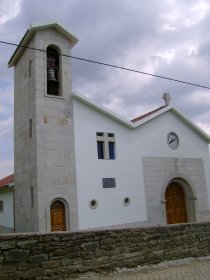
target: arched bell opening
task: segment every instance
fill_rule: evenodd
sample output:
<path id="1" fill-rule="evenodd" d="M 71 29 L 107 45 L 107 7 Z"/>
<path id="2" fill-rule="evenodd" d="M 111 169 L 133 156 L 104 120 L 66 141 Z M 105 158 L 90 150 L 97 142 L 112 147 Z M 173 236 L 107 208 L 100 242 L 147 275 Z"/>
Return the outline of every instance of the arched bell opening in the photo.
<path id="1" fill-rule="evenodd" d="M 59 89 L 60 79 L 59 74 L 60 70 L 59 51 L 53 46 L 48 46 L 47 49 L 47 94 L 50 95 L 59 96 L 60 94 Z"/>

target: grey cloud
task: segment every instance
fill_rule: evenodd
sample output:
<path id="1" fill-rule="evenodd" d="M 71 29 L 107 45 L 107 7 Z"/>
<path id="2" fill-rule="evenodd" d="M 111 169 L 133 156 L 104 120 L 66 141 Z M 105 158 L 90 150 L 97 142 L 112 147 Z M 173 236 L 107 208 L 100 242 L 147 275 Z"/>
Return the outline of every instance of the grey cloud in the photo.
<path id="1" fill-rule="evenodd" d="M 59 21 L 78 37 L 79 41 L 72 51 L 72 55 L 114 64 L 130 67 L 130 65 L 124 65 L 127 55 L 133 51 L 135 61 L 130 62 L 141 72 L 146 64 L 156 65 L 154 68 L 155 74 L 172 77 L 178 79 L 200 83 L 208 85 L 209 59 L 208 47 L 210 41 L 208 33 L 204 35 L 209 17 L 207 16 L 199 23 L 191 27 L 183 27 L 182 23 L 172 22 L 177 24 L 178 28 L 174 30 L 169 30 L 164 32 L 160 30 L 161 24 L 165 24 L 168 20 L 164 21 L 162 15 L 175 11 L 188 15 L 192 12 L 191 7 L 199 1 L 186 1 L 173 2 L 152 0 L 148 1 L 130 1 L 124 0 L 118 1 L 104 0 L 98 1 L 92 0 L 88 1 L 80 0 L 74 1 L 60 0 L 50 1 L 24 1 L 20 16 L 7 24 L 7 39 L 13 42 L 20 40 L 28 26 L 33 22 Z M 110 103 L 113 98 L 118 96 L 122 101 L 123 106 L 132 107 L 151 104 L 161 104 L 160 96 L 165 92 L 171 92 L 176 105 L 192 116 L 198 111 L 191 105 L 187 106 L 182 104 L 182 97 L 191 94 L 196 88 L 154 78 L 149 78 L 135 74 L 129 83 L 129 78 L 131 74 L 126 72 L 119 75 L 119 71 L 89 63 L 72 60 L 73 76 L 73 89 L 87 95 L 93 96 L 95 101 L 104 104 Z M 190 46 L 199 46 L 198 54 L 187 58 L 185 53 L 177 49 L 183 47 Z M 158 53 L 175 50 L 175 59 L 168 63 L 161 58 Z M 93 90 L 87 93 L 86 90 Z"/>

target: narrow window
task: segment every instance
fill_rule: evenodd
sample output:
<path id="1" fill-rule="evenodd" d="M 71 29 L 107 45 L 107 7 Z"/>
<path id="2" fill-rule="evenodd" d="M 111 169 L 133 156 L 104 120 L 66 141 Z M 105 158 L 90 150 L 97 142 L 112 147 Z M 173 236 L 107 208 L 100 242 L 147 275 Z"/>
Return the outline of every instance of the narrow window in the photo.
<path id="1" fill-rule="evenodd" d="M 47 50 L 47 94 L 57 96 L 59 95 L 59 56 L 58 51 L 51 47 L 48 47 Z"/>
<path id="2" fill-rule="evenodd" d="M 97 143 L 98 159 L 111 159 L 111 160 L 115 159 L 116 155 L 115 154 L 115 137 L 114 133 L 96 132 Z"/>
<path id="3" fill-rule="evenodd" d="M 3 200 L 1 200 L 0 203 L 0 212 L 3 212 Z"/>
<path id="4" fill-rule="evenodd" d="M 110 142 L 108 143 L 109 147 L 109 159 L 115 159 L 114 143 L 115 142 Z"/>
<path id="5" fill-rule="evenodd" d="M 31 77 L 31 59 L 29 62 L 29 77 Z"/>
<path id="6" fill-rule="evenodd" d="M 35 206 L 34 205 L 34 201 L 33 203 L 34 198 L 33 189 L 33 185 L 31 188 L 31 207 Z"/>
<path id="7" fill-rule="evenodd" d="M 31 139 L 32 136 L 32 119 L 30 119 L 29 124 L 29 135 Z"/>
<path id="8" fill-rule="evenodd" d="M 97 141 L 98 156 L 98 159 L 104 159 L 104 142 L 102 141 Z"/>

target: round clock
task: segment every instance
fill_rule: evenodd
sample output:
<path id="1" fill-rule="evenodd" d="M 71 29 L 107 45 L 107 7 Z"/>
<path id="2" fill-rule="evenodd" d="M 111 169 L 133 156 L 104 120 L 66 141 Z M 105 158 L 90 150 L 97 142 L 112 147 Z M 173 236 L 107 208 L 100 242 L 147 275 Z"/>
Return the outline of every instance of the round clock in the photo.
<path id="1" fill-rule="evenodd" d="M 170 148 L 172 149 L 176 149 L 178 147 L 179 143 L 179 139 L 176 133 L 172 132 L 171 131 L 168 135 L 167 140 L 167 142 Z"/>

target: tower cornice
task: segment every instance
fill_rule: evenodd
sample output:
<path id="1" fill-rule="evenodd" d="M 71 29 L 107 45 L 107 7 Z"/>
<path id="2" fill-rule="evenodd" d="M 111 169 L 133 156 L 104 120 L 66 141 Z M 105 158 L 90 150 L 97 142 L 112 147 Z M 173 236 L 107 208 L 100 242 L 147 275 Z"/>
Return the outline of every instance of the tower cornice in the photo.
<path id="1" fill-rule="evenodd" d="M 73 48 L 76 44 L 78 41 L 78 39 L 73 35 L 67 31 L 67 30 L 57 23 L 47 23 L 49 24 L 39 25 L 31 25 L 24 35 L 15 51 L 11 57 L 8 63 L 8 67 L 13 67 L 16 63 L 20 57 L 25 48 L 27 48 L 28 44 L 29 43 L 31 39 L 37 31 L 45 29 L 50 29 L 52 28 L 58 31 L 59 32 L 68 39 L 71 43 L 71 47 Z"/>

